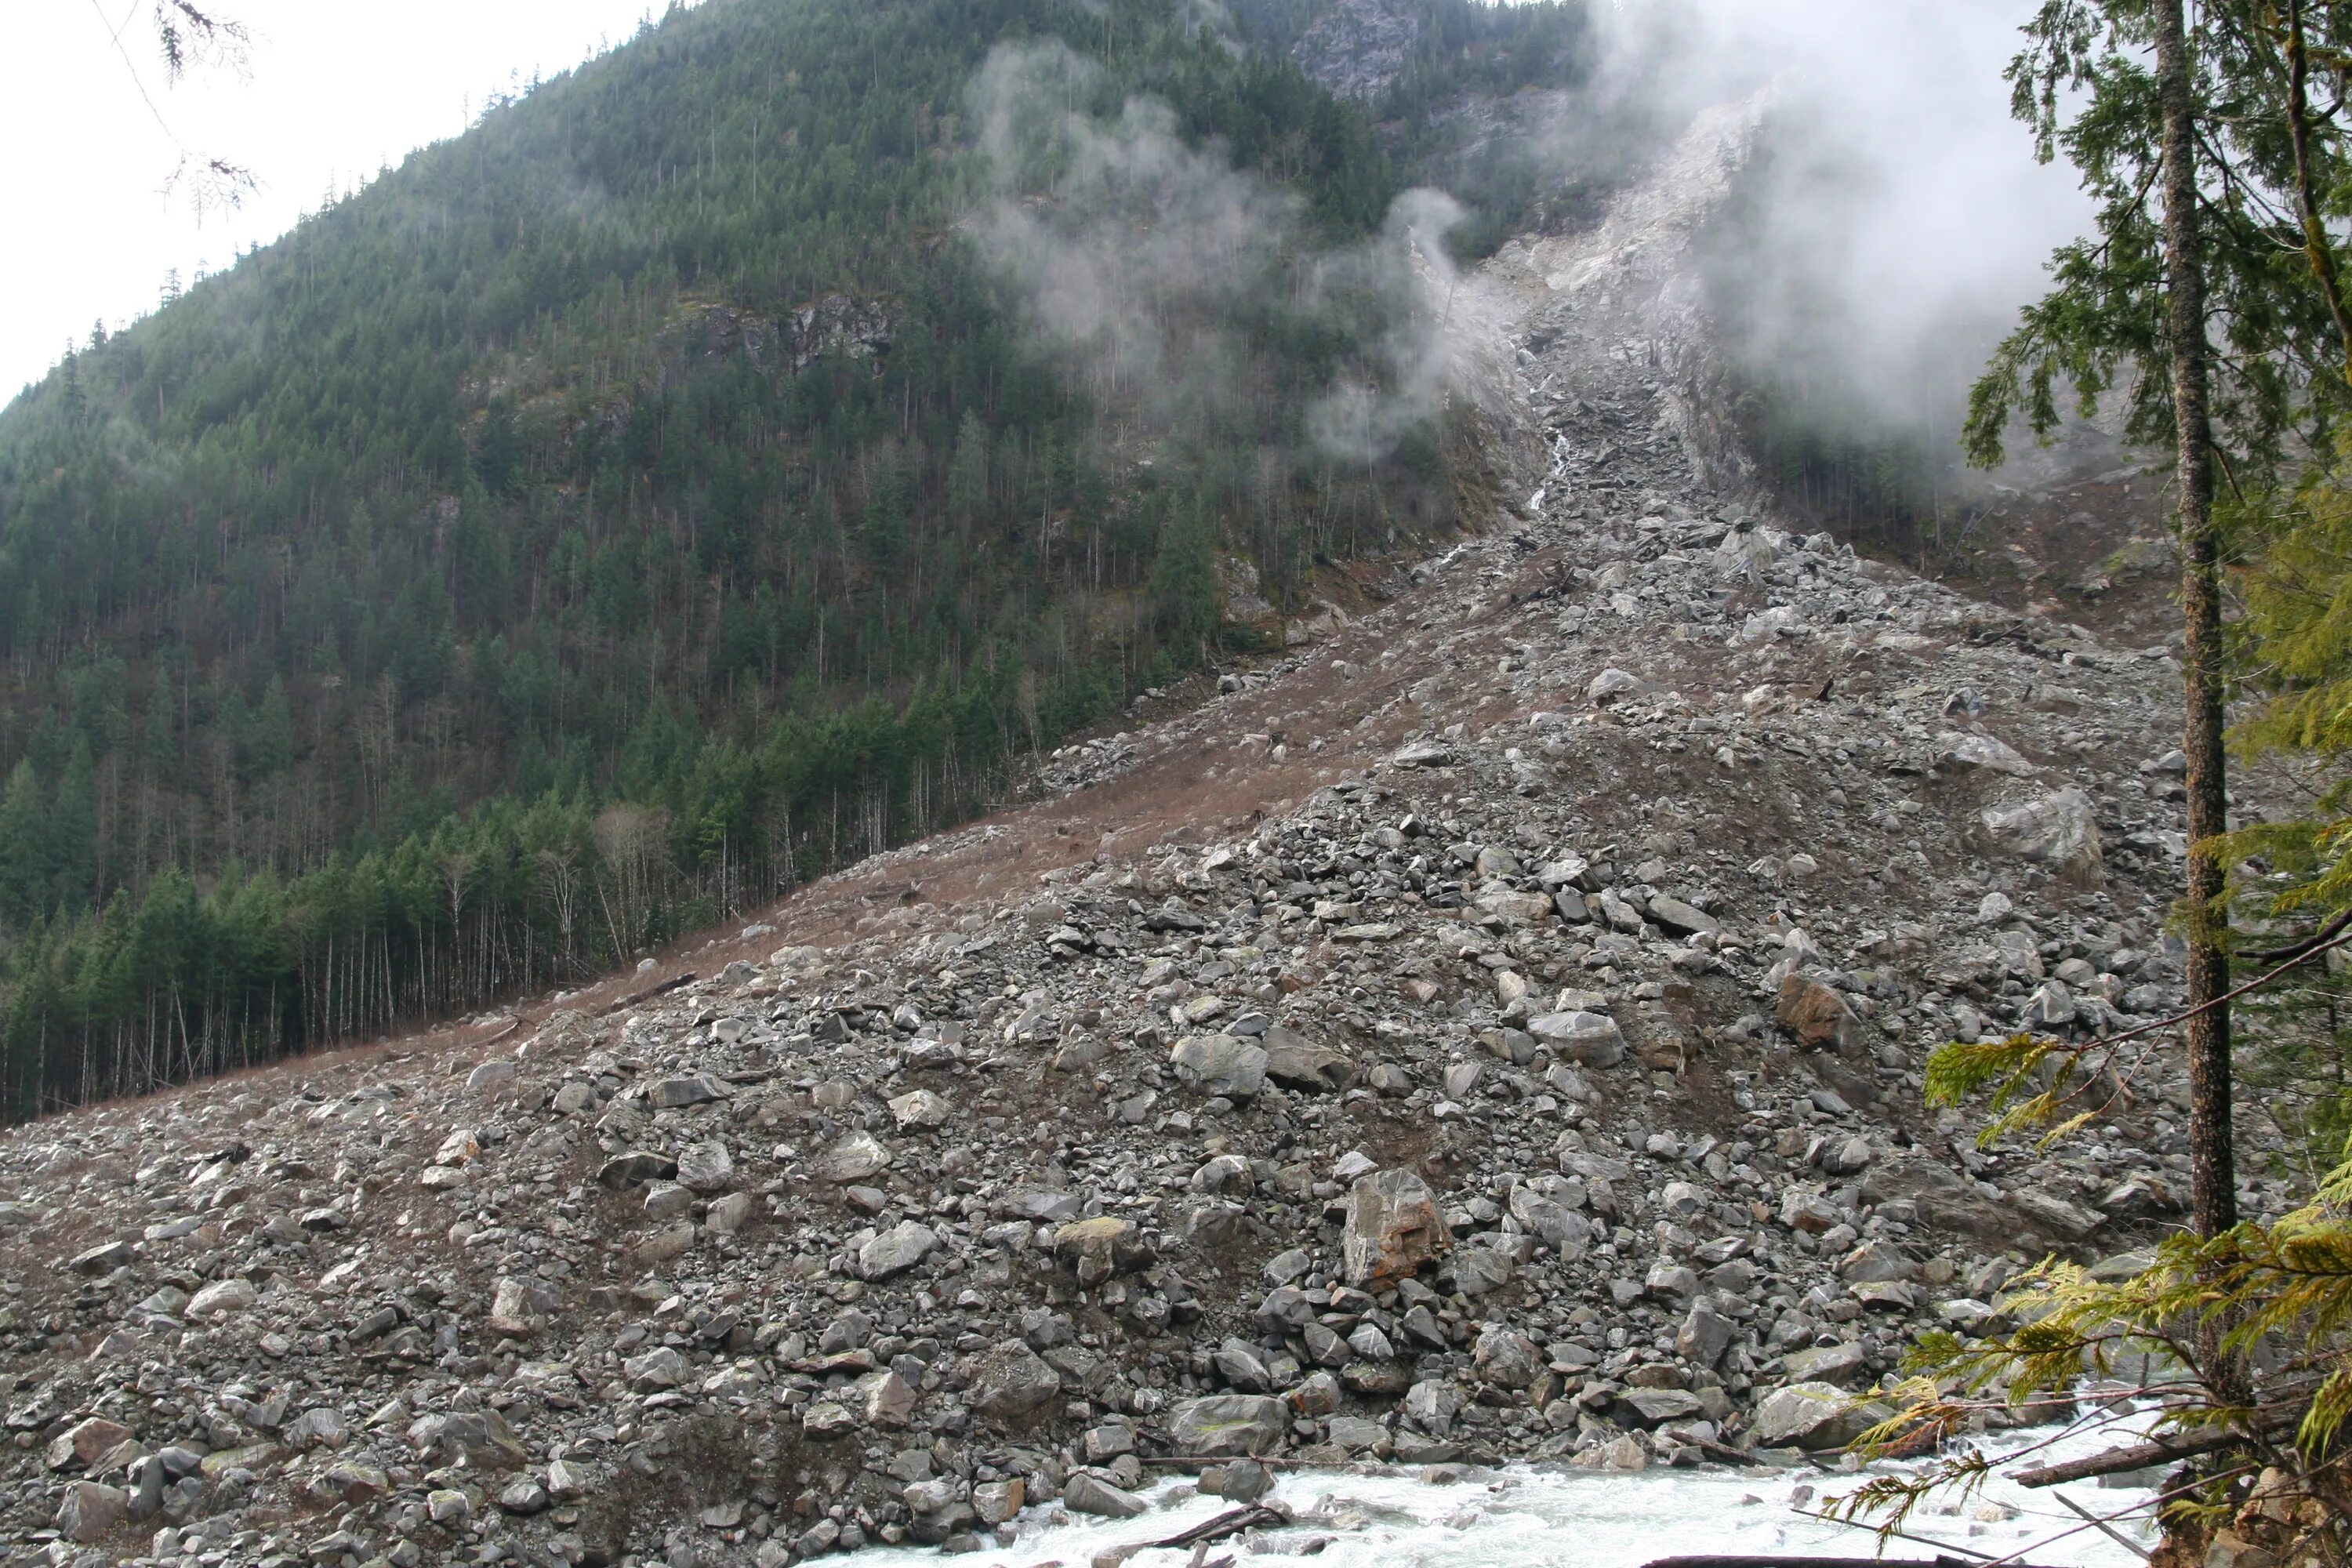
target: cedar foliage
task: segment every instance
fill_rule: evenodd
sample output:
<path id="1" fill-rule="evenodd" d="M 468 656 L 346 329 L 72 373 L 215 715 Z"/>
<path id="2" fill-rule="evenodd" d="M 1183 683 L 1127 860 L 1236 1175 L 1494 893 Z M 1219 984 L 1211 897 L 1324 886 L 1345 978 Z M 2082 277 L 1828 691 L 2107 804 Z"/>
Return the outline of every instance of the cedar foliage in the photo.
<path id="1" fill-rule="evenodd" d="M 1428 418 L 1373 465 L 1318 457 L 1302 413 L 1337 376 L 1376 381 L 1393 301 L 1338 319 L 1291 307 L 1304 280 L 1282 278 L 1246 322 L 1241 397 L 1136 419 L 1031 349 L 1016 309 L 963 232 L 992 190 L 971 144 L 967 84 L 994 45 L 1058 37 L 1098 65 L 1089 111 L 1144 94 L 1171 104 L 1180 135 L 1297 196 L 1303 244 L 1340 246 L 1376 233 L 1416 153 L 1265 49 L 1235 49 L 1171 0 L 709 1 L 485 114 L 110 340 L 97 333 L 0 417 L 0 1114 L 141 1089 L 573 980 L 848 860 L 975 813 L 1002 793 L 1020 760 L 1218 651 L 1217 553 L 1249 555 L 1276 602 L 1298 598 L 1314 566 L 1452 527 L 1459 430 Z M 1441 41 L 1415 78 L 1424 88 L 1573 79 L 1584 47 L 1580 7 L 1427 2 Z"/>
<path id="2" fill-rule="evenodd" d="M 1998 1305 L 2016 1327 L 1973 1341 L 1941 1333 L 1922 1341 L 1897 1414 L 1863 1439 L 1865 1450 L 1915 1452 L 1969 1426 L 1984 1404 L 2068 1403 L 2080 1377 L 2127 1371 L 2159 1405 L 2153 1427 L 2160 1450 L 2195 1460 L 2163 1489 L 2169 1554 L 2196 1559 L 2222 1525 L 2255 1531 L 2266 1555 L 2302 1565 L 2352 1559 L 2352 1173 L 2332 1114 L 2301 1117 L 2301 1149 L 2325 1161 L 2303 1206 L 2268 1222 L 2237 1215 L 2230 1085 L 2237 1055 L 2253 1058 L 2275 1086 L 2342 1056 L 2335 977 L 2309 985 L 2352 941 L 2344 787 L 2321 787 L 2301 822 L 2234 829 L 2221 807 L 2221 678 L 2270 700 L 2233 734 L 2238 752 L 2295 752 L 2319 779 L 2341 770 L 2352 681 L 2340 437 L 2352 347 L 2335 237 L 2352 206 L 2345 91 L 2352 83 L 2352 6 L 2336 0 L 2044 0 L 2011 74 L 2017 113 L 2035 128 L 2043 157 L 2067 156 L 2099 205 L 2095 234 L 2058 251 L 2050 294 L 2029 309 L 1973 390 L 1966 441 L 1974 458 L 1995 461 L 2017 416 L 2039 436 L 2112 391 L 2126 396 L 2130 440 L 2178 447 L 2189 681 L 2189 894 L 2178 914 L 2192 947 L 2192 985 L 2182 1015 L 2103 1039 L 2068 1044 L 2031 1036 L 1942 1047 L 1930 1059 L 1926 1088 L 1931 1107 L 1990 1092 L 1989 1140 L 2031 1127 L 2060 1139 L 2122 1105 L 2179 1029 L 2187 1033 L 2197 1167 L 2196 1233 L 2168 1237 L 2134 1277 L 2103 1280 L 2053 1258 Z M 1934 1489 L 1979 1485 L 1990 1468 L 1978 1454 L 1871 1481 L 1839 1501 L 1844 1518 L 1880 1515 L 1891 1529 Z M 2226 1010 L 2251 995 L 2255 1033 L 2231 1040 Z M 2224 627 L 2218 584 L 2229 567 L 2243 613 Z"/>

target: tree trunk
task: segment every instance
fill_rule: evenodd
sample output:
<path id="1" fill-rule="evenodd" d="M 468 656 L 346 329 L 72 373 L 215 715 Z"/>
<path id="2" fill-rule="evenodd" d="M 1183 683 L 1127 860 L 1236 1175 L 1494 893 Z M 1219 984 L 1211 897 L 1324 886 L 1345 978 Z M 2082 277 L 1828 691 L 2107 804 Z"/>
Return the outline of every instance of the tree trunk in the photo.
<path id="1" fill-rule="evenodd" d="M 2211 841 L 2227 829 L 2218 549 L 2211 515 L 2214 489 L 2208 395 L 2208 344 L 2190 72 L 2182 0 L 2157 0 L 2155 45 L 2162 134 L 2163 225 L 2172 390 L 2178 444 L 2179 520 L 2182 559 L 2188 878 L 2192 919 L 2188 936 L 2188 1051 L 2190 1085 L 2191 1205 L 2199 1234 L 2212 1237 L 2236 1222 L 2231 1122 L 2231 1073 L 2228 957 L 2213 927 L 2224 874 Z"/>

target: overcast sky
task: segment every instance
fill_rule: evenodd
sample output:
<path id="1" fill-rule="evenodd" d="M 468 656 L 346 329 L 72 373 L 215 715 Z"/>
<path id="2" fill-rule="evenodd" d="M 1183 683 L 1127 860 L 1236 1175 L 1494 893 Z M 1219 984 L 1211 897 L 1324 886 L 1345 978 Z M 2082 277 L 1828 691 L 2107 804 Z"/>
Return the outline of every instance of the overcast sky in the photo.
<path id="1" fill-rule="evenodd" d="M 100 318 L 111 329 L 154 307 L 167 270 L 224 269 L 240 250 L 279 235 L 330 188 L 347 191 L 414 148 L 460 132 L 491 92 L 566 68 L 635 31 L 649 0 L 413 0 L 393 8 L 324 0 L 218 0 L 215 10 L 247 23 L 254 37 L 247 76 L 194 72 L 176 88 L 164 87 L 149 0 L 10 0 L 0 10 L 0 145 L 10 150 L 0 185 L 10 233 L 0 257 L 0 404 L 55 363 L 68 338 L 79 342 Z M 190 149 L 229 158 L 252 169 L 262 183 L 240 210 L 197 216 L 185 198 L 157 194 L 179 158 L 173 138 Z M 142 84 L 171 130 L 168 135 L 142 99 Z"/>

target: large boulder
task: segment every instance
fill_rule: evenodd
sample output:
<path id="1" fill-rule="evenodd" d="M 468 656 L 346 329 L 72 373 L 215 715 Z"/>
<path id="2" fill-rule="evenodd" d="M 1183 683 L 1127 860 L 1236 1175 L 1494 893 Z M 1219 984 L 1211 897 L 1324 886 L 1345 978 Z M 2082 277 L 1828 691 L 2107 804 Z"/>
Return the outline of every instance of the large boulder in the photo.
<path id="1" fill-rule="evenodd" d="M 712 1140 L 695 1143 L 683 1150 L 678 1156 L 676 1178 L 679 1184 L 695 1193 L 709 1194 L 725 1191 L 732 1182 L 734 1169 L 730 1152 L 724 1143 Z"/>
<path id="2" fill-rule="evenodd" d="M 1625 1044 L 1622 1031 L 1614 1020 L 1605 1014 L 1581 1010 L 1568 1010 L 1536 1018 L 1527 1026 L 1529 1034 L 1551 1046 L 1557 1055 L 1587 1066 L 1603 1068 L 1615 1066 L 1625 1055 Z"/>
<path id="3" fill-rule="evenodd" d="M 1719 1361 L 1734 1337 L 1737 1327 L 1705 1301 L 1693 1305 L 1676 1333 L 1676 1351 L 1683 1358 L 1703 1367 L 1712 1367 Z"/>
<path id="4" fill-rule="evenodd" d="M 1061 1500 L 1069 1511 L 1116 1519 L 1132 1518 L 1149 1510 L 1150 1505 L 1143 1499 L 1081 1469 L 1072 1474 L 1066 1485 Z"/>
<path id="5" fill-rule="evenodd" d="M 1054 1368 L 1019 1341 L 1007 1341 L 988 1353 L 976 1369 L 971 1388 L 971 1407 L 985 1417 L 1003 1422 L 1028 1415 L 1059 1395 L 1060 1377 Z"/>
<path id="6" fill-rule="evenodd" d="M 1171 1063 L 1181 1082 L 1203 1093 L 1238 1099 L 1253 1099 L 1263 1088 L 1267 1070 L 1268 1052 L 1252 1041 L 1227 1035 L 1188 1037 L 1178 1041 L 1171 1051 Z"/>
<path id="7" fill-rule="evenodd" d="M 1861 1024 L 1841 993 L 1799 970 L 1785 974 L 1780 982 L 1778 1004 L 1778 1020 L 1811 1049 L 1857 1050 L 1862 1043 Z"/>
<path id="8" fill-rule="evenodd" d="M 1076 1273 L 1082 1284 L 1091 1287 L 1119 1274 L 1140 1268 L 1151 1260 L 1153 1253 L 1143 1233 L 1131 1221 L 1107 1215 L 1075 1221 L 1061 1226 L 1054 1236 L 1055 1256 Z"/>
<path id="9" fill-rule="evenodd" d="M 869 1134 L 861 1131 L 846 1134 L 828 1149 L 818 1163 L 818 1173 L 824 1179 L 840 1185 L 863 1181 L 888 1167 L 893 1158 L 888 1149 Z"/>
<path id="10" fill-rule="evenodd" d="M 2104 879 L 2104 865 L 2101 842 L 2092 801 L 2081 788 L 2068 787 L 2011 808 L 1987 807 L 1981 814 L 1982 836 L 1991 848 L 2046 866 L 2076 882 L 2095 885 Z"/>
<path id="11" fill-rule="evenodd" d="M 1405 1168 L 1364 1174 L 1352 1184 L 1342 1239 L 1343 1268 L 1349 1283 L 1360 1288 L 1380 1288 L 1415 1272 L 1421 1265 L 1440 1256 L 1450 1245 L 1451 1234 L 1432 1190 L 1417 1173 Z"/>
<path id="12" fill-rule="evenodd" d="M 1861 1344 L 1843 1342 L 1829 1345 L 1808 1347 L 1786 1352 L 1782 1360 L 1782 1371 L 1792 1384 L 1825 1384 L 1850 1387 L 1868 1376 L 1867 1357 Z"/>
<path id="13" fill-rule="evenodd" d="M 858 1252 L 858 1273 L 866 1280 L 886 1279 L 918 1266 L 940 1243 L 936 1232 L 912 1219 L 903 1221 L 864 1244 Z"/>
<path id="14" fill-rule="evenodd" d="M 122 1489 L 82 1479 L 68 1485 L 54 1520 L 58 1529 L 68 1539 L 87 1545 L 100 1540 L 128 1516 L 130 1497 Z"/>
<path id="15" fill-rule="evenodd" d="M 1778 1388 L 1758 1405 L 1750 1426 L 1759 1447 L 1794 1447 L 1811 1451 L 1843 1447 L 1892 1414 L 1890 1407 L 1876 1402 L 1859 1401 L 1828 1382 L 1799 1382 Z"/>
<path id="16" fill-rule="evenodd" d="M 967 1484 L 953 1476 L 943 1478 L 929 1479 L 906 1485 L 901 1495 L 911 1516 L 909 1531 L 914 1539 L 926 1544 L 940 1544 L 971 1523 L 977 1512 L 974 1498 L 967 1495 Z"/>
<path id="17" fill-rule="evenodd" d="M 1263 1038 L 1265 1074 L 1284 1086 L 1313 1093 L 1336 1092 L 1352 1085 L 1358 1073 L 1352 1059 L 1336 1049 L 1314 1044 L 1294 1030 L 1278 1025 L 1269 1027 Z"/>
<path id="18" fill-rule="evenodd" d="M 1628 1426 L 1650 1428 L 1670 1422 L 1688 1420 L 1702 1414 L 1705 1407 L 1698 1396 L 1683 1389 L 1635 1387 L 1618 1394 L 1613 1407 L 1620 1421 Z"/>
<path id="19" fill-rule="evenodd" d="M 887 1100 L 887 1104 L 900 1131 L 934 1128 L 943 1125 L 952 1114 L 952 1105 L 943 1096 L 926 1089 L 917 1089 Z"/>
<path id="20" fill-rule="evenodd" d="M 1172 1409 L 1168 1427 L 1172 1447 L 1181 1455 L 1208 1457 L 1265 1457 L 1280 1448 L 1289 1426 L 1288 1408 L 1281 1398 L 1266 1395 L 1223 1394 L 1188 1400 Z"/>
<path id="21" fill-rule="evenodd" d="M 1525 1335 L 1497 1323 L 1482 1330 L 1475 1347 L 1475 1363 L 1480 1381 L 1501 1389 L 1515 1390 L 1528 1387 L 1547 1370 L 1547 1361 L 1539 1347 Z"/>
<path id="22" fill-rule="evenodd" d="M 219 1315 L 244 1311 L 257 1304 L 260 1295 L 249 1279 L 232 1278 L 216 1281 L 199 1289 L 187 1305 L 186 1315 L 191 1320 L 202 1321 Z"/>

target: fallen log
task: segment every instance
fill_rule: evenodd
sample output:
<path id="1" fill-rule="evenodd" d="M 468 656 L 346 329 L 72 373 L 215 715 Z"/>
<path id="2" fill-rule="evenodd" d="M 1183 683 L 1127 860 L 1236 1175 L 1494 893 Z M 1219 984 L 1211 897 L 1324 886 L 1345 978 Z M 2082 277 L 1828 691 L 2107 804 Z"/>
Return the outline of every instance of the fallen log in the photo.
<path id="1" fill-rule="evenodd" d="M 1288 1524 L 1293 1521 L 1289 1510 L 1275 1506 L 1253 1503 L 1229 1510 L 1167 1538 L 1149 1543 L 1150 1547 L 1166 1549 L 1210 1544 L 1254 1528 Z"/>
<path id="2" fill-rule="evenodd" d="M 647 989 L 626 995 L 599 1009 L 599 1016 L 608 1016 L 623 1009 L 662 995 L 693 983 L 698 977 L 693 972 L 688 972 Z"/>
<path id="3" fill-rule="evenodd" d="M 2011 1473 L 2011 1478 L 2022 1487 L 2040 1489 L 2112 1473 L 2144 1468 L 2222 1449 L 2243 1441 L 2242 1435 L 2222 1429 L 2182 1436 L 2165 1438 L 2114 1449 L 2078 1459 L 2030 1468 Z"/>
<path id="4" fill-rule="evenodd" d="M 1286 1525 L 1294 1521 L 1289 1510 L 1275 1505 L 1249 1504 L 1229 1510 L 1164 1539 L 1119 1544 L 1095 1553 L 1090 1568 L 1119 1568 L 1129 1558 L 1146 1550 L 1194 1548 L 1195 1563 L 1200 1563 L 1207 1546 L 1254 1528 Z"/>

